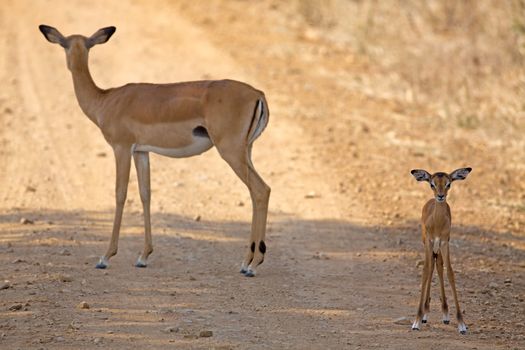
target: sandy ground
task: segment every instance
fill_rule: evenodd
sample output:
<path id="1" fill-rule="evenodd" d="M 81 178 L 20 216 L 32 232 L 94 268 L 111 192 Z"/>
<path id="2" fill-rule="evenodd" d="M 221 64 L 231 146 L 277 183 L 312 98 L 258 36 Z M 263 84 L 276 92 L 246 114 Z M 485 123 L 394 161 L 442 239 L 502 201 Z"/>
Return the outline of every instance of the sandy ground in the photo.
<path id="1" fill-rule="evenodd" d="M 332 42 L 296 18 L 291 7 L 274 1 L 248 2 L 86 1 L 3 1 L 0 6 L 0 259 L 0 325 L 0 349 L 70 349 L 103 347 L 113 349 L 415 349 L 521 349 L 525 347 L 525 212 L 523 208 L 523 170 L 524 143 L 513 135 L 497 134 L 501 142 L 488 143 L 477 131 L 459 130 L 442 141 L 428 136 L 428 129 L 436 123 L 421 106 L 413 110 L 381 96 L 380 84 L 374 83 L 383 72 L 349 47 Z M 251 210 L 248 192 L 214 150 L 196 158 L 175 160 L 152 155 L 152 220 L 155 251 L 146 270 L 132 267 L 143 245 L 142 217 L 136 177 L 132 172 L 118 252 L 107 271 L 93 268 L 109 241 L 113 211 L 114 163 L 111 150 L 95 126 L 80 112 L 62 50 L 46 42 L 36 27 L 42 23 L 56 26 L 64 33 L 90 34 L 102 26 L 115 25 L 118 31 L 108 43 L 91 50 L 90 65 L 94 79 L 100 87 L 118 86 L 131 81 L 168 82 L 228 77 L 243 80 L 266 92 L 271 110 L 270 125 L 254 146 L 254 165 L 272 188 L 267 239 L 268 253 L 255 278 L 245 278 L 237 272 L 249 234 Z M 422 250 L 418 228 L 419 211 L 430 191 L 408 176 L 412 167 L 446 170 L 469 165 L 475 168 L 470 178 L 452 189 L 450 201 L 454 217 L 452 251 L 460 299 L 470 334 L 458 335 L 454 318 L 449 326 L 440 323 L 438 287 L 434 280 L 430 321 L 419 333 L 409 330 L 418 300 Z"/>

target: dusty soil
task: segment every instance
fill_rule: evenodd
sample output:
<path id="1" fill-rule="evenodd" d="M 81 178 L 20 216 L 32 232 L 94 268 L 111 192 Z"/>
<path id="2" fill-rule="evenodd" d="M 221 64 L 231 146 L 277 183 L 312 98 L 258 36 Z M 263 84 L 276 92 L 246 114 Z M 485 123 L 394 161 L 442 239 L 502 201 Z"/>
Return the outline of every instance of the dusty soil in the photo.
<path id="1" fill-rule="evenodd" d="M 457 101 L 459 107 L 487 106 L 488 118 L 441 113 L 442 107 L 433 95 L 418 95 L 399 65 L 380 60 L 395 53 L 374 51 L 340 38 L 348 29 L 316 1 L 207 2 L 129 1 L 3 1 L 0 6 L 0 267 L 0 348 L 5 349 L 139 348 L 224 349 L 415 349 L 520 349 L 525 347 L 525 281 L 524 140 L 522 68 L 502 60 L 505 82 L 492 97 L 504 111 L 492 107 L 489 95 Z M 247 279 L 237 272 L 248 237 L 251 210 L 248 192 L 214 150 L 196 158 L 175 160 L 152 155 L 152 216 L 155 250 L 146 269 L 132 267 L 143 245 L 141 207 L 133 171 L 118 252 L 107 271 L 93 268 L 109 241 L 113 215 L 114 167 L 111 151 L 98 130 L 79 110 L 61 49 L 46 42 L 36 27 L 42 23 L 56 26 L 64 33 L 90 34 L 100 27 L 114 24 L 118 31 L 107 44 L 92 49 L 90 63 L 94 80 L 102 87 L 118 86 L 131 81 L 167 82 L 228 77 L 243 80 L 265 91 L 271 108 L 270 125 L 254 147 L 254 164 L 272 188 L 267 238 L 268 254 L 256 277 Z M 449 170 L 468 165 L 475 169 L 467 181 L 453 187 L 449 200 L 454 216 L 452 251 L 459 294 L 469 333 L 463 337 L 456 332 L 455 319 L 447 326 L 440 323 L 438 287 L 434 280 L 430 321 L 419 333 L 409 329 L 417 304 L 422 254 L 418 225 L 419 210 L 430 194 L 428 188 L 412 180 L 409 169 Z M 422 59 L 414 66 L 428 73 Z M 447 73 L 436 68 L 433 80 Z"/>

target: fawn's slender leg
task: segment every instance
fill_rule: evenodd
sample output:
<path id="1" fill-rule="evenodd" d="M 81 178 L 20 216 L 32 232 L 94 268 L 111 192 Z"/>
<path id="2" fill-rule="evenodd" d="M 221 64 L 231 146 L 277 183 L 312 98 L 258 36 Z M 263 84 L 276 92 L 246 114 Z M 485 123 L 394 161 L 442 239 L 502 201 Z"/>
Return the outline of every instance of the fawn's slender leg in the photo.
<path id="1" fill-rule="evenodd" d="M 430 271 L 429 276 L 427 280 L 426 291 L 426 297 L 424 305 L 424 313 L 422 319 L 422 323 L 427 323 L 428 319 L 429 310 L 430 302 L 430 291 L 435 263 L 435 257 L 433 253 L 430 259 Z"/>
<path id="2" fill-rule="evenodd" d="M 118 247 L 118 242 L 123 211 L 126 198 L 129 179 L 131 156 L 131 147 L 124 145 L 114 145 L 113 147 L 116 163 L 116 188 L 115 192 L 116 204 L 116 208 L 112 234 L 109 247 L 105 255 L 100 258 L 99 262 L 96 267 L 102 269 L 107 268 L 109 259 L 117 253 Z"/>
<path id="3" fill-rule="evenodd" d="M 430 272 L 432 260 L 432 250 L 428 238 L 425 242 L 425 258 L 424 265 L 422 273 L 421 292 L 416 318 L 412 326 L 412 330 L 420 330 L 421 326 L 422 319 L 424 314 L 424 304 L 426 300 L 427 283 L 430 278 Z"/>
<path id="4" fill-rule="evenodd" d="M 443 254 L 444 253 L 440 252 L 437 257 L 436 266 L 439 278 L 440 286 L 441 303 L 442 309 L 443 319 L 442 319 L 444 324 L 449 324 L 450 320 L 448 309 L 447 299 L 446 298 L 444 281 L 443 272 L 444 271 L 443 266 Z"/>
<path id="5" fill-rule="evenodd" d="M 452 289 L 453 294 L 455 303 L 456 311 L 456 315 L 458 323 L 458 331 L 462 334 L 466 334 L 467 328 L 463 320 L 463 316 L 460 307 L 457 294 L 455 282 L 455 278 L 453 270 L 451 264 L 449 252 L 449 242 L 444 242 L 442 246 L 442 251 L 444 259 L 444 263 L 446 264 L 447 270 L 447 276 Z"/>
<path id="6" fill-rule="evenodd" d="M 134 152 L 133 156 L 137 173 L 140 196 L 142 202 L 144 219 L 145 241 L 144 249 L 135 264 L 136 267 L 147 267 L 147 258 L 152 253 L 153 249 L 151 232 L 150 211 L 150 200 L 151 196 L 150 185 L 150 175 L 149 152 Z"/>

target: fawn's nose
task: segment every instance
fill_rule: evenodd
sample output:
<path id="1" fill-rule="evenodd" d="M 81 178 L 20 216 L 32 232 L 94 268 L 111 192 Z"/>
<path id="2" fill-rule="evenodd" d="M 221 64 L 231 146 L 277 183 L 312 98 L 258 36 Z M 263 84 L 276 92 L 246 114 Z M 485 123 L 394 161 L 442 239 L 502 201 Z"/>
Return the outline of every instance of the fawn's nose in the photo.
<path id="1" fill-rule="evenodd" d="M 436 195 L 437 200 L 439 201 L 443 201 L 445 199 L 445 195 Z"/>

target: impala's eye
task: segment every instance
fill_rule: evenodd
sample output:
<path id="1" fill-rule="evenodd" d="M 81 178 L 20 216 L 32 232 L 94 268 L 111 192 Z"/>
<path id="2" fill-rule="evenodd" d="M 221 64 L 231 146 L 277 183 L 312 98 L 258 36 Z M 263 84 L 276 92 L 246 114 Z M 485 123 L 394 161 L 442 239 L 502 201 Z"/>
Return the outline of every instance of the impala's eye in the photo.
<path id="1" fill-rule="evenodd" d="M 435 186 L 432 182 L 430 185 L 432 189 L 435 189 Z"/>
<path id="2" fill-rule="evenodd" d="M 447 189 L 449 189 L 451 185 L 449 184 L 451 183 L 447 183 L 446 186 Z"/>

